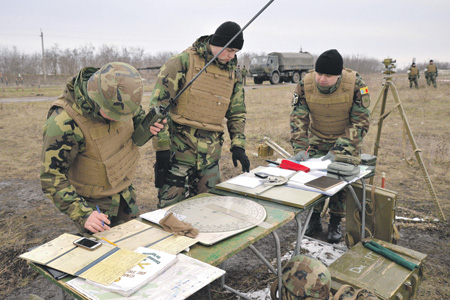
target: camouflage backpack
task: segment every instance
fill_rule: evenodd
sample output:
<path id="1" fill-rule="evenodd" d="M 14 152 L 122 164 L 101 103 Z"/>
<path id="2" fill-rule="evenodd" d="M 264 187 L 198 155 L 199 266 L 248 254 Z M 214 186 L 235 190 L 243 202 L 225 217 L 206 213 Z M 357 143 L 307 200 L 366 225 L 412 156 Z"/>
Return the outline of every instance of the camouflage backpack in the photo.
<path id="1" fill-rule="evenodd" d="M 333 300 L 379 300 L 379 298 L 373 294 L 373 293 L 366 289 L 361 289 L 357 290 L 351 286 L 349 285 L 343 285 L 336 293 L 333 298 Z"/>
<path id="2" fill-rule="evenodd" d="M 330 300 L 332 296 L 330 293 L 331 276 L 326 266 L 316 259 L 302 255 L 298 255 L 290 259 L 289 261 L 282 270 L 282 277 L 281 298 L 288 300 L 311 300 L 315 299 L 326 300 Z M 272 284 L 271 291 L 271 295 L 272 299 L 279 299 L 277 296 L 278 281 L 276 281 Z"/>

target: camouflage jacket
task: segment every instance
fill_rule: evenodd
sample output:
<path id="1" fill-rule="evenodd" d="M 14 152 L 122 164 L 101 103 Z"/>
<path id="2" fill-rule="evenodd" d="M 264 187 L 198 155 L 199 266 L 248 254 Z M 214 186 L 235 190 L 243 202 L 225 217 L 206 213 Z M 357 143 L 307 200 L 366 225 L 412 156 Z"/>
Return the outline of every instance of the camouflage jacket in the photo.
<path id="1" fill-rule="evenodd" d="M 364 138 L 369 128 L 369 124 L 370 112 L 369 108 L 370 104 L 370 98 L 367 87 L 359 74 L 357 74 L 354 90 L 353 104 L 349 116 L 349 122 L 344 135 L 331 142 L 335 142 L 327 151 L 331 151 L 335 154 L 341 154 L 352 155 L 355 151 L 355 149 L 359 149 Z M 297 86 L 294 93 L 293 109 L 290 115 L 291 141 L 290 141 L 295 153 L 301 150 L 306 150 L 310 144 L 311 133 L 309 132 L 310 120 L 310 111 L 305 97 L 303 79 Z"/>
<path id="2" fill-rule="evenodd" d="M 86 145 L 84 136 L 78 125 L 74 121 L 62 108 L 54 106 L 50 108 L 44 128 L 43 137 L 43 145 L 41 157 L 41 168 L 40 177 L 42 190 L 46 196 L 52 200 L 57 208 L 62 212 L 66 214 L 76 223 L 83 225 L 88 216 L 92 213 L 93 209 L 88 204 L 89 200 L 78 194 L 68 178 L 69 170 L 77 155 L 85 150 Z M 110 122 L 99 115 L 99 108 L 95 102 L 87 100 L 82 96 L 77 97 L 74 91 L 74 85 L 75 77 L 68 81 L 63 95 L 59 96 L 69 101 L 76 102 L 79 107 L 85 116 L 92 118 L 98 121 L 107 123 Z M 129 202 L 129 190 L 128 188 L 118 194 L 111 197 L 111 202 L 120 202 L 121 197 Z M 134 126 L 140 123 L 145 116 L 145 112 L 141 107 L 133 118 Z M 82 74 L 83 81 L 88 79 L 97 69 L 95 68 L 86 68 L 76 76 Z M 120 203 L 110 203 L 111 210 L 104 212 L 111 216 L 117 215 L 117 209 Z M 132 210 L 138 209 L 135 203 L 128 203 Z"/>
<path id="3" fill-rule="evenodd" d="M 173 56 L 164 64 L 159 73 L 150 100 L 150 108 L 159 105 L 167 106 L 170 99 L 175 97 L 179 91 L 183 88 L 186 83 L 186 74 L 189 69 L 189 55 L 186 51 Z M 245 148 L 245 119 L 246 111 L 244 90 L 242 82 L 237 79 L 235 80 L 234 89 L 229 106 L 225 116 L 227 120 L 227 126 L 231 140 L 231 148 L 235 146 Z M 202 36 L 193 43 L 193 45 L 200 56 L 204 58 L 206 64 L 214 57 L 209 49 L 209 41 L 212 36 Z M 164 130 L 159 133 L 157 139 L 153 139 L 153 145 L 157 151 L 168 150 L 170 143 L 170 121 L 169 126 L 165 126 Z M 224 65 L 217 60 L 212 63 L 219 67 L 232 73 L 237 64 L 237 58 L 235 58 Z"/>

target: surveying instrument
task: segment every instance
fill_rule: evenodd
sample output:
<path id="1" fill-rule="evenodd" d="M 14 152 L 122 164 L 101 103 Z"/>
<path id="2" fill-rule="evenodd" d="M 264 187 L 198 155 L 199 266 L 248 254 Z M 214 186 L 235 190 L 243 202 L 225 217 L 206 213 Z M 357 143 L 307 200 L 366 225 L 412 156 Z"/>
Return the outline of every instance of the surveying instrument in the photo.
<path id="1" fill-rule="evenodd" d="M 382 100 L 381 105 L 380 116 L 378 122 L 378 126 L 376 138 L 374 145 L 374 155 L 377 156 L 383 124 L 383 120 L 393 111 L 384 112 L 386 111 L 386 103 L 389 90 L 391 91 L 396 104 L 394 108 L 397 107 L 402 118 L 404 127 L 406 131 L 414 153 L 423 175 L 439 216 L 440 221 L 444 221 L 446 220 L 436 195 L 435 191 L 424 164 L 421 155 L 421 151 L 417 146 L 415 140 L 408 122 L 396 88 L 392 80 L 392 74 L 396 73 L 395 66 L 396 60 L 389 58 L 387 58 L 382 61 L 386 68 L 383 72 L 385 75 L 382 89 L 372 110 L 373 112 L 377 106 L 380 99 Z M 370 180 L 370 184 L 373 184 L 373 176 Z"/>

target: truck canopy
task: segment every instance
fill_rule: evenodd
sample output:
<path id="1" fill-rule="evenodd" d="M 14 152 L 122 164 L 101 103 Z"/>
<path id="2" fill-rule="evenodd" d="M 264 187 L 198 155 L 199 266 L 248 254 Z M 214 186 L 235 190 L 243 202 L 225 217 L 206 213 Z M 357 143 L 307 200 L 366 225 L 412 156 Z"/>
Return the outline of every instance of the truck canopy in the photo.
<path id="1" fill-rule="evenodd" d="M 303 69 L 312 69 L 314 66 L 314 58 L 310 53 L 306 52 L 272 52 L 267 55 L 272 56 L 277 56 L 279 64 L 280 71 L 288 70 Z"/>

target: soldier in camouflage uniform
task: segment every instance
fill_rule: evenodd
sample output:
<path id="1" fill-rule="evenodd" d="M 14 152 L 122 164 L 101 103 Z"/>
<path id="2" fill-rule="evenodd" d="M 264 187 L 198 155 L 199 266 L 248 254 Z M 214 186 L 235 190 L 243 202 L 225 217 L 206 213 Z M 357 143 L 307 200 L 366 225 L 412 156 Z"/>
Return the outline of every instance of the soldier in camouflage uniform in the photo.
<path id="1" fill-rule="evenodd" d="M 244 65 L 241 71 L 243 83 L 245 87 L 246 84 L 246 79 L 248 74 L 248 70 L 246 69 L 245 65 Z"/>
<path id="2" fill-rule="evenodd" d="M 293 100 L 293 109 L 290 116 L 291 142 L 295 154 L 292 159 L 299 161 L 314 157 L 323 157 L 333 161 L 336 154 L 348 155 L 358 157 L 363 139 L 369 129 L 370 105 L 370 99 L 367 86 L 357 72 L 343 67 L 343 59 L 337 50 L 333 49 L 322 53 L 316 61 L 315 70 L 310 71 L 296 87 Z M 328 242 L 334 243 L 339 242 L 342 236 L 340 225 L 341 219 L 345 214 L 345 189 L 330 198 L 330 222 L 328 228 Z M 322 231 L 320 216 L 320 212 L 323 208 L 323 204 L 316 206 L 310 222 L 306 232 L 309 236 Z M 310 150 L 306 151 L 309 146 Z"/>
<path id="3" fill-rule="evenodd" d="M 410 82 L 410 88 L 412 88 L 414 83 L 415 88 L 418 88 L 418 80 L 420 77 L 420 73 L 418 68 L 417 68 L 415 63 L 412 63 L 412 64 L 408 71 L 407 72 L 408 74 L 408 78 Z"/>
<path id="4" fill-rule="evenodd" d="M 170 107 L 168 125 L 153 141 L 154 147 L 157 151 L 155 168 L 156 176 L 155 186 L 159 188 L 158 196 L 159 200 L 158 207 L 164 207 L 184 200 L 187 196 L 207 192 L 220 181 L 219 161 L 224 138 L 224 130 L 223 119 L 227 119 L 227 126 L 231 141 L 232 159 L 235 167 L 240 162 L 242 166 L 242 170 L 248 172 L 250 163 L 245 153 L 245 119 L 246 111 L 243 85 L 235 76 L 234 70 L 237 63 L 236 53 L 242 48 L 244 41 L 242 31 L 225 50 L 208 67 L 178 99 L 176 107 Z M 239 25 L 233 22 L 226 22 L 219 26 L 213 35 L 203 36 L 196 40 L 193 45 L 180 54 L 171 57 L 160 70 L 151 98 L 150 106 L 165 105 L 216 55 L 240 30 Z M 159 178 L 161 174 L 165 174 L 164 178 Z"/>
<path id="5" fill-rule="evenodd" d="M 425 70 L 426 75 L 427 85 L 430 86 L 432 82 L 434 88 L 437 88 L 437 84 L 436 79 L 438 76 L 438 70 L 436 65 L 435 65 L 433 60 L 430 60 Z"/>
<path id="6" fill-rule="evenodd" d="M 42 190 L 54 203 L 59 210 L 70 217 L 81 234 L 85 235 L 111 229 L 110 227 L 135 218 L 138 214 L 135 191 L 132 184 L 139 155 L 138 147 L 132 143 L 131 138 L 135 125 L 140 123 L 145 116 L 145 112 L 140 105 L 143 93 L 143 82 L 137 70 L 129 64 L 114 62 L 104 65 L 101 69 L 90 67 L 85 68 L 67 82 L 64 92 L 51 106 L 44 129 L 41 171 L 40 175 Z M 164 125 L 156 124 L 149 129 L 153 134 L 157 134 Z M 96 211 L 97 205 L 103 214 Z"/>
<path id="7" fill-rule="evenodd" d="M 316 299 L 327 300 L 332 299 L 331 289 L 331 276 L 329 271 L 325 265 L 316 259 L 302 255 L 298 255 L 291 258 L 287 264 L 282 269 L 282 278 L 281 299 L 286 300 L 311 300 Z M 276 281 L 272 286 L 272 299 L 278 299 L 280 298 L 275 296 L 274 289 L 277 285 Z"/>

